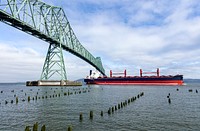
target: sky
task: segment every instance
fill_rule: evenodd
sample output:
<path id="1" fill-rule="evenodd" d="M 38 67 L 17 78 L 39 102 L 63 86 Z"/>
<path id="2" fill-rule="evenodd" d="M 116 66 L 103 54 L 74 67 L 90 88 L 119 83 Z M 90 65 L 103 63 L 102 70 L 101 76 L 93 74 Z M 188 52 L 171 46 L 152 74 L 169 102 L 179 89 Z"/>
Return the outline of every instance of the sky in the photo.
<path id="1" fill-rule="evenodd" d="M 51 5 L 62 7 L 77 37 L 83 46 L 96 57 L 100 56 L 107 75 L 109 75 L 109 70 L 113 70 L 113 72 L 122 72 L 126 69 L 128 75 L 139 75 L 139 69 L 143 69 L 145 71 L 156 71 L 156 68 L 160 68 L 160 75 L 171 75 L 182 74 L 186 78 L 200 79 L 200 73 L 200 4 L 199 0 L 115 0 L 73 0 L 69 1 L 63 0 L 42 0 Z M 29 80 L 39 80 L 41 74 L 47 51 L 49 44 L 41 40 L 0 22 L 0 82 L 23 82 Z M 64 50 L 64 57 L 68 80 L 75 80 L 86 77 L 89 73 L 90 69 L 95 70 L 93 67 L 81 59 Z"/>

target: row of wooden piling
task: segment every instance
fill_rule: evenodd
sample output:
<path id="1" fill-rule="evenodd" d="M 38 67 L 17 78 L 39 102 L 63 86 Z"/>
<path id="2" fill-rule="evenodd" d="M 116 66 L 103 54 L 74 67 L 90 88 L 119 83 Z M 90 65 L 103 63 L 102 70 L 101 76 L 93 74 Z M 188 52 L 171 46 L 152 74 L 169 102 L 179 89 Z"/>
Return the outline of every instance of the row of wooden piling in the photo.
<path id="1" fill-rule="evenodd" d="M 25 131 L 31 131 L 38 131 L 38 122 L 37 122 L 32 126 L 26 126 L 25 129 Z M 43 125 L 42 124 L 41 131 L 46 131 L 46 127 L 47 126 Z M 70 126 L 66 129 L 69 131 L 72 131 L 72 126 Z M 32 130 L 31 129 L 31 127 L 32 127 Z"/>
<path id="2" fill-rule="evenodd" d="M 31 130 L 31 126 L 27 126 L 25 127 L 25 131 L 34 131 L 38 131 L 38 122 L 37 122 L 32 126 L 32 130 Z M 44 124 L 41 128 L 41 131 L 46 131 L 46 126 Z"/>
<path id="3" fill-rule="evenodd" d="M 193 92 L 193 90 L 191 89 L 187 90 L 190 92 Z M 196 88 L 195 92 L 198 93 L 198 90 Z"/>
<path id="4" fill-rule="evenodd" d="M 90 111 L 89 115 L 89 119 L 91 119 L 92 121 L 93 117 L 93 111 Z M 81 112 L 79 116 L 80 123 L 83 119 L 83 113 Z"/>
<path id="5" fill-rule="evenodd" d="M 170 93 L 169 93 L 167 97 L 168 99 L 168 103 L 171 104 Z M 192 92 L 193 92 L 193 89 L 190 89 L 187 91 Z M 195 92 L 198 93 L 198 90 L 196 88 Z M 177 91 L 179 91 L 178 87 L 176 90 Z"/>
<path id="6" fill-rule="evenodd" d="M 118 103 L 118 105 L 113 106 L 108 109 L 107 113 L 110 115 L 112 113 L 114 113 L 114 111 L 121 109 L 124 107 L 125 107 L 130 104 L 130 103 L 135 101 L 135 100 L 140 98 L 140 97 L 144 96 L 144 92 L 142 92 L 136 96 L 134 96 L 130 98 L 129 99 L 124 101 L 120 103 Z"/>
<path id="7" fill-rule="evenodd" d="M 55 94 L 51 95 L 47 96 L 49 95 L 43 96 L 39 97 L 41 96 L 36 96 L 31 98 L 29 95 L 27 98 L 27 100 L 29 103 L 32 99 L 34 101 L 35 100 L 42 99 L 53 98 L 57 97 L 61 97 L 61 96 L 60 92 L 59 94 Z M 67 91 L 69 92 L 65 92 L 64 91 L 63 96 L 69 96 L 75 94 L 75 95 L 78 94 L 90 92 L 90 90 L 81 90 L 83 91 L 78 90 L 80 91 L 71 92 Z M 15 95 L 13 96 L 16 98 L 15 103 L 18 104 L 19 100 L 17 96 Z M 9 103 L 9 101 L 5 100 L 5 105 Z M 14 100 L 11 100 L 10 103 L 13 104 L 14 102 Z M 22 99 L 23 102 L 26 101 L 25 99 Z M 25 95 L 26 97 L 26 92 Z M 38 92 L 37 93 L 38 95 Z"/>
<path id="8" fill-rule="evenodd" d="M 109 114 L 110 114 L 119 109 L 121 109 L 126 106 L 130 104 L 130 103 L 136 101 L 134 100 L 138 99 L 144 95 L 144 92 L 142 92 L 136 96 L 132 97 L 127 100 L 125 100 L 125 101 L 118 104 L 118 107 L 117 105 L 112 107 L 113 108 L 109 108 L 108 113 Z M 92 120 L 93 120 L 94 114 L 92 110 L 89 112 L 89 119 Z M 32 130 L 34 131 L 38 131 L 38 123 L 35 123 L 32 128 L 33 128 Z M 82 122 L 83 120 L 83 113 L 81 112 L 79 116 L 79 121 Z M 31 128 L 30 130 L 31 126 L 26 126 L 25 129 L 25 131 L 31 131 Z M 41 131 L 45 131 L 46 129 L 45 125 L 43 125 L 41 129 Z M 72 126 L 70 126 L 72 125 L 68 126 L 67 130 L 70 131 L 72 131 Z M 101 111 L 100 114 L 100 116 L 104 117 L 103 116 L 103 111 Z M 29 100 L 31 100 L 29 96 L 28 99 Z"/>

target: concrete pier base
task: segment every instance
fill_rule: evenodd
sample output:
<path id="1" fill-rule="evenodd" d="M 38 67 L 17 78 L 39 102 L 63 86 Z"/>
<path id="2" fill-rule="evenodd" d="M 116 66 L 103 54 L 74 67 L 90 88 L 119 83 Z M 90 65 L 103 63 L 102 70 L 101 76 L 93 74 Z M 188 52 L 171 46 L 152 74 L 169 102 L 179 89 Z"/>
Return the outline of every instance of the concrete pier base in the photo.
<path id="1" fill-rule="evenodd" d="M 82 86 L 82 82 L 72 81 L 64 80 L 58 81 L 54 80 L 56 81 L 52 80 L 47 81 L 43 80 L 40 80 L 36 81 L 28 81 L 26 82 L 26 86 Z"/>

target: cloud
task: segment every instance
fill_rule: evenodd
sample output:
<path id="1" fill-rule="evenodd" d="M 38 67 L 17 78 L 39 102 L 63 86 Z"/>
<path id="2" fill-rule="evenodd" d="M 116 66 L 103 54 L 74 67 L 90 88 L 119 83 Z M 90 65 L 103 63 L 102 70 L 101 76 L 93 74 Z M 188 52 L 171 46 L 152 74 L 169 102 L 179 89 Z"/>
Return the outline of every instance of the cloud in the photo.
<path id="1" fill-rule="evenodd" d="M 1 61 L 0 68 L 0 73 L 1 71 L 0 78 L 1 78 L 0 82 L 21 82 L 30 79 L 38 79 L 39 75 L 42 65 L 41 65 L 43 62 L 43 57 L 38 54 L 37 52 L 30 48 L 19 48 L 5 44 L 0 43 L 0 51 L 1 49 L 0 57 Z"/>

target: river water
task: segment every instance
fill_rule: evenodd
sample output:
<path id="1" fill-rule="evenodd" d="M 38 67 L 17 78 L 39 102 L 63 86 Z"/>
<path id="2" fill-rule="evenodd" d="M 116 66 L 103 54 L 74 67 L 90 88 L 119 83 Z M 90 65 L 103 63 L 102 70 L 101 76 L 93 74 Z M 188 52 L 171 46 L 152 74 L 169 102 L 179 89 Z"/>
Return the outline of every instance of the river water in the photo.
<path id="1" fill-rule="evenodd" d="M 124 85 L 116 86 L 103 86 L 97 85 L 77 87 L 26 87 L 24 83 L 0 84 L 0 131 L 23 131 L 27 125 L 28 126 L 32 127 L 34 123 L 38 122 L 40 131 L 42 125 L 45 125 L 47 131 L 66 131 L 69 126 L 71 126 L 73 131 L 106 131 L 104 130 L 113 131 L 125 131 L 140 130 L 144 131 L 155 130 L 166 130 L 189 131 L 200 130 L 200 81 L 191 81 L 186 81 L 187 85 L 183 86 L 122 86 Z M 108 115 L 108 109 L 113 107 L 124 101 L 136 96 L 142 92 L 144 92 L 144 96 L 138 98 L 133 102 L 131 102 L 124 107 L 117 110 Z M 90 111 L 93 111 L 93 119 L 88 118 Z M 81 112 L 83 116 L 82 121 L 78 120 Z M 103 116 L 99 115 L 102 110 L 103 112 Z M 16 105 L 16 97 L 18 97 L 18 102 Z M 28 102 L 28 96 L 30 96 L 30 102 Z M 167 102 L 170 97 L 171 103 Z M 192 88 L 192 92 L 188 91 Z M 168 99 L 167 96 L 171 93 Z"/>

